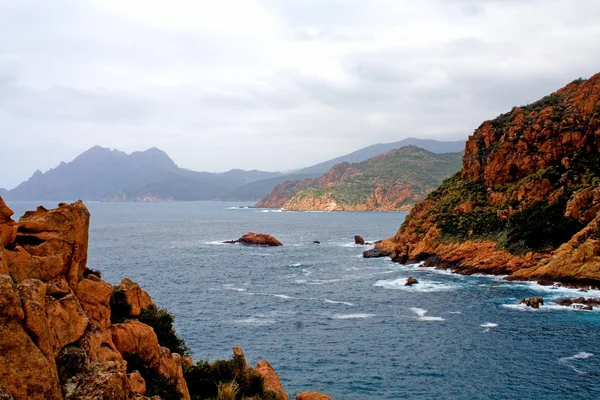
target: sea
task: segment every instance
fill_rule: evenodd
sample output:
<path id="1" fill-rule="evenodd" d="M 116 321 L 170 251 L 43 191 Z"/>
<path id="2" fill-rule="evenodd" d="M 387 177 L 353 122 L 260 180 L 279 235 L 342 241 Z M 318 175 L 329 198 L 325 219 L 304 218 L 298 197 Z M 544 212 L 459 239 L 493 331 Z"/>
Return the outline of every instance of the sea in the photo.
<path id="1" fill-rule="evenodd" d="M 340 399 L 600 399 L 600 311 L 579 311 L 554 305 L 553 298 L 583 295 L 574 289 L 553 289 L 528 282 L 509 282 L 498 276 L 464 276 L 430 268 L 392 263 L 388 258 L 362 259 L 362 252 L 370 247 L 354 245 L 354 234 L 371 241 L 394 235 L 406 213 L 356 212 L 293 212 L 248 208 L 249 203 L 201 202 L 141 203 L 87 202 L 91 217 L 88 267 L 101 270 L 103 279 L 116 285 L 126 276 L 139 283 L 158 305 L 174 313 L 177 332 L 190 346 L 194 360 L 211 360 L 231 358 L 233 346 L 242 346 L 249 364 L 266 358 L 275 369 L 291 399 L 300 391 L 319 391 Z M 285 245 L 281 247 L 252 247 L 221 242 L 236 239 L 250 231 L 272 234 Z M 536 310 L 515 304 L 522 298 L 543 296 L 545 304 Z M 17 216 L 39 204 L 30 202 L 10 202 Z M 420 282 L 410 287 L 403 285 L 410 275 Z M 600 296 L 600 292 L 587 292 L 584 296 Z"/>

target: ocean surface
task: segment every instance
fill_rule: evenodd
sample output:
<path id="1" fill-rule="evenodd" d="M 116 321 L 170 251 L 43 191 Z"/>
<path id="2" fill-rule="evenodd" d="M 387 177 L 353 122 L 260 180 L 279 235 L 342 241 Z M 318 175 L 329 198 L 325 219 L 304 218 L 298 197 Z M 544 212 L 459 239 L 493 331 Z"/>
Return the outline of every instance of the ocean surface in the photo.
<path id="1" fill-rule="evenodd" d="M 291 399 L 299 391 L 321 391 L 337 399 L 399 399 L 403 398 L 480 399 L 600 399 L 600 312 L 577 311 L 552 305 L 551 298 L 580 295 L 576 290 L 543 288 L 533 283 L 506 282 L 500 277 L 462 276 L 413 265 L 402 266 L 385 259 L 362 259 L 361 254 L 367 247 L 353 245 L 353 236 L 358 233 L 370 242 L 394 234 L 404 219 L 405 213 L 303 213 L 236 208 L 250 204 L 214 202 L 165 203 L 86 203 L 92 214 L 88 266 L 102 271 L 103 278 L 113 284 L 128 276 L 150 293 L 156 303 L 175 314 L 177 331 L 192 349 L 194 360 L 229 359 L 233 345 L 242 347 L 250 364 L 266 358 L 274 367 Z M 274 248 L 219 244 L 222 240 L 235 239 L 249 231 L 270 233 L 284 243 L 284 247 Z M 538 311 L 515 305 L 520 298 L 542 295 L 547 303 Z M 17 216 L 38 203 L 11 202 Z M 420 284 L 405 288 L 404 283 L 409 275 L 418 279 Z M 585 296 L 600 296 L 592 291 Z"/>

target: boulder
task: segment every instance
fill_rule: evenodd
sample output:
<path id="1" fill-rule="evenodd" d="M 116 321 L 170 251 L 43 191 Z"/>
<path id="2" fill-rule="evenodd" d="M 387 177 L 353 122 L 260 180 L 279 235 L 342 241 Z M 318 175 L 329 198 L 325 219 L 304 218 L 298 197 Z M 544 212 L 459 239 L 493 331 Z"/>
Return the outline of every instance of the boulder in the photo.
<path id="1" fill-rule="evenodd" d="M 75 293 L 90 320 L 91 323 L 99 325 L 102 327 L 108 327 L 110 324 L 111 309 L 110 308 L 110 301 L 113 291 L 111 285 L 103 281 L 96 276 L 91 274 L 79 281 L 75 289 Z"/>
<path id="2" fill-rule="evenodd" d="M 135 317 L 139 317 L 142 309 L 155 305 L 154 304 L 149 294 L 145 291 L 135 282 L 125 277 L 121 282 L 117 289 L 123 292 L 125 302 L 130 305 L 130 316 Z"/>
<path id="3" fill-rule="evenodd" d="M 237 242 L 248 245 L 271 246 L 282 246 L 282 243 L 272 236 L 267 234 L 249 232 L 237 240 Z"/>
<path id="4" fill-rule="evenodd" d="M 524 304 L 527 306 L 532 308 L 539 309 L 539 306 L 544 304 L 544 301 L 542 297 L 535 297 L 527 299 L 523 299 L 517 304 Z"/>
<path id="5" fill-rule="evenodd" d="M 365 245 L 365 242 L 361 235 L 356 235 L 354 236 L 355 244 L 358 245 Z"/>
<path id="6" fill-rule="evenodd" d="M 24 328 L 37 346 L 51 363 L 54 364 L 54 359 L 60 349 L 55 337 L 55 333 L 51 330 L 46 313 L 46 284 L 36 279 L 26 279 L 17 285 L 20 294 L 22 307 L 24 312 Z"/>
<path id="7" fill-rule="evenodd" d="M 275 400 L 288 400 L 289 398 L 285 392 L 283 388 L 280 380 L 278 376 L 270 364 L 266 360 L 262 360 L 257 363 L 256 370 L 263 379 L 264 383 L 264 393 L 272 392 L 275 396 Z"/>
<path id="8" fill-rule="evenodd" d="M 313 244 L 319 244 L 322 242 L 318 241 L 314 240 L 316 241 L 313 241 Z"/>
<path id="9" fill-rule="evenodd" d="M 62 348 L 68 344 L 75 342 L 83 336 L 89 321 L 76 296 L 72 293 L 58 299 L 51 296 L 46 296 L 46 314 L 49 326 L 53 334 L 55 342 L 55 355 Z"/>
<path id="10" fill-rule="evenodd" d="M 332 398 L 324 394 L 317 392 L 301 392 L 296 395 L 296 400 L 333 400 Z"/>
<path id="11" fill-rule="evenodd" d="M 132 391 L 138 394 L 143 396 L 145 394 L 146 390 L 146 385 L 145 381 L 141 375 L 138 371 L 133 371 L 132 373 L 128 374 L 128 379 L 132 389 Z"/>
<path id="12" fill-rule="evenodd" d="M 411 286 L 419 283 L 418 280 L 412 277 L 409 277 L 406 282 L 405 285 L 406 286 Z"/>
<path id="13" fill-rule="evenodd" d="M 248 365 L 244 354 L 242 349 L 241 348 L 236 346 L 237 347 L 233 347 L 233 356 L 234 360 L 239 360 L 240 364 L 244 366 L 244 368 L 248 368 Z"/>
<path id="14" fill-rule="evenodd" d="M 157 337 L 152 327 L 135 320 L 132 320 L 110 326 L 112 340 L 118 351 L 122 354 L 136 354 L 144 361 L 153 366 L 158 366 L 160 359 L 160 348 Z"/>
<path id="15" fill-rule="evenodd" d="M 377 248 L 374 248 L 363 252 L 363 258 L 374 258 L 387 257 L 392 255 L 393 251 L 390 251 Z"/>

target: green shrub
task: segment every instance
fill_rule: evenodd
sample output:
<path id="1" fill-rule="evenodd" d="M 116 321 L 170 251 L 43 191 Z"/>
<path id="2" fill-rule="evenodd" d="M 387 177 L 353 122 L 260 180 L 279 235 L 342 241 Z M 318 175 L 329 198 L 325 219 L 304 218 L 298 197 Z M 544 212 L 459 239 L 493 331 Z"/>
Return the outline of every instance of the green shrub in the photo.
<path id="1" fill-rule="evenodd" d="M 126 302 L 125 292 L 121 289 L 114 287 L 113 289 L 113 293 L 110 300 L 111 317 L 110 318 L 112 324 L 120 323 L 126 320 L 130 317 L 131 310 L 131 306 Z"/>
<path id="2" fill-rule="evenodd" d="M 436 222 L 441 231 L 442 235 L 450 239 L 473 239 L 477 238 L 490 239 L 495 239 L 505 226 L 505 221 L 499 218 L 495 212 L 490 212 L 478 209 L 467 213 L 443 214 L 437 217 Z"/>
<path id="3" fill-rule="evenodd" d="M 240 399 L 244 397 L 257 396 L 263 396 L 263 381 L 260 375 L 255 371 L 246 367 L 241 360 L 233 358 L 228 360 L 220 360 L 210 363 L 204 361 L 200 361 L 194 366 L 185 369 L 184 374 L 190 394 L 194 399 L 210 399 L 218 396 L 218 385 L 222 383 L 231 382 L 235 382 L 238 386 L 238 392 L 236 398 Z"/>
<path id="4" fill-rule="evenodd" d="M 183 396 L 178 390 L 174 382 L 161 374 L 136 354 L 127 354 L 123 356 L 127 363 L 127 372 L 130 373 L 134 371 L 138 371 L 144 379 L 146 384 L 146 397 L 159 396 L 163 400 L 180 400 Z"/>
<path id="5" fill-rule="evenodd" d="M 172 314 L 165 310 L 152 305 L 152 306 L 142 309 L 140 314 L 139 321 L 152 327 L 156 333 L 160 345 L 167 348 L 172 352 L 182 355 L 189 355 L 189 348 L 181 338 L 177 335 L 173 326 L 174 322 L 174 318 Z"/>

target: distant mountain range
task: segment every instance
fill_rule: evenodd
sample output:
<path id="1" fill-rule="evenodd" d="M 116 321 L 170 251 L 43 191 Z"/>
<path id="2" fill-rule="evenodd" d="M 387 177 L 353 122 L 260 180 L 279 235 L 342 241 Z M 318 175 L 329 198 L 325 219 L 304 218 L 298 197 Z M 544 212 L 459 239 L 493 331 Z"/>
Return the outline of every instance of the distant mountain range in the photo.
<path id="1" fill-rule="evenodd" d="M 129 154 L 116 150 L 96 146 L 79 155 L 71 162 L 64 162 L 44 173 L 38 170 L 26 181 L 11 190 L 0 189 L 0 196 L 12 200 L 41 200 L 64 201 L 76 199 L 114 201 L 169 201 L 214 200 L 256 201 L 268 193 L 278 184 L 286 180 L 299 180 L 318 177 L 340 162 L 359 162 L 393 149 L 408 145 L 415 145 L 433 152 L 449 152 L 463 150 L 464 142 L 442 142 L 433 140 L 413 139 L 406 139 L 398 142 L 372 145 L 340 157 L 286 174 L 253 170 L 249 171 L 236 169 L 221 173 L 200 172 L 179 168 L 165 152 L 156 148 Z"/>
<path id="2" fill-rule="evenodd" d="M 179 168 L 165 152 L 155 148 L 129 154 L 119 151 L 95 146 L 68 163 L 62 162 L 59 166 L 44 173 L 36 171 L 31 178 L 10 191 L 4 191 L 3 197 L 13 200 L 50 200 L 61 201 L 77 199 L 92 200 L 127 201 L 211 200 L 218 199 L 235 189 L 253 181 L 281 175 L 273 172 L 233 170 L 223 173 L 197 172 Z"/>
<path id="3" fill-rule="evenodd" d="M 330 168 L 337 164 L 344 162 L 354 163 L 361 162 L 394 149 L 409 146 L 415 146 L 433 153 L 450 153 L 464 151 L 465 141 L 440 141 L 429 139 L 408 138 L 396 142 L 375 144 L 336 158 L 311 166 L 286 174 L 250 183 L 232 192 L 226 196 L 226 200 L 258 200 L 271 191 L 277 185 L 289 180 L 302 180 L 308 178 L 315 178 L 327 173 Z"/>
<path id="4" fill-rule="evenodd" d="M 286 181 L 278 185 L 256 205 L 256 207 L 275 208 L 283 208 L 287 210 L 308 211 L 404 211 L 408 210 L 416 203 L 424 199 L 426 195 L 440 185 L 443 180 L 459 170 L 461 166 L 462 152 L 436 154 L 415 146 L 406 146 L 371 158 L 359 163 L 343 162 L 335 165 L 325 174 L 319 178 Z"/>

